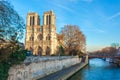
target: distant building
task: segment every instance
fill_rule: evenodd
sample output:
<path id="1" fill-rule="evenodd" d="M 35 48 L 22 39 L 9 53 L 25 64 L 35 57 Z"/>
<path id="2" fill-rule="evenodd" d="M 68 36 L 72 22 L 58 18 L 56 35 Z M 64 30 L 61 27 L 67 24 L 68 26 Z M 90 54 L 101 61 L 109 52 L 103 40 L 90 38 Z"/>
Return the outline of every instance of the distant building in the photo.
<path id="1" fill-rule="evenodd" d="M 38 14 L 33 12 L 29 13 L 28 13 L 27 17 L 26 30 L 26 35 L 25 44 L 25 48 L 32 51 L 34 55 L 50 55 L 55 54 L 57 49 L 58 43 L 57 39 L 56 26 L 56 17 L 54 13 L 52 12 L 54 11 L 47 11 L 49 12 L 45 12 L 43 18 L 43 25 L 40 24 L 40 16 Z"/>
<path id="2" fill-rule="evenodd" d="M 120 48 L 119 46 L 117 55 L 119 55 L 120 57 Z"/>

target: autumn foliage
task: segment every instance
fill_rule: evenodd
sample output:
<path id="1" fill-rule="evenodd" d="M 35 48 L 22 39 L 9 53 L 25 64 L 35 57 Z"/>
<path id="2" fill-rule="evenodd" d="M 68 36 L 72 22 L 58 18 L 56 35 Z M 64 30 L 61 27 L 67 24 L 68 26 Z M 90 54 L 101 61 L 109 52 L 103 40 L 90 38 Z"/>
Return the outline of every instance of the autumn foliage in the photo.
<path id="1" fill-rule="evenodd" d="M 60 38 L 61 37 L 63 40 L 64 38 L 64 44 L 62 44 L 65 49 L 66 54 L 73 55 L 78 55 L 82 52 L 83 53 L 85 53 L 86 44 L 86 40 L 84 35 L 80 29 L 79 30 L 79 26 L 73 25 L 65 25 L 62 29 Z"/>

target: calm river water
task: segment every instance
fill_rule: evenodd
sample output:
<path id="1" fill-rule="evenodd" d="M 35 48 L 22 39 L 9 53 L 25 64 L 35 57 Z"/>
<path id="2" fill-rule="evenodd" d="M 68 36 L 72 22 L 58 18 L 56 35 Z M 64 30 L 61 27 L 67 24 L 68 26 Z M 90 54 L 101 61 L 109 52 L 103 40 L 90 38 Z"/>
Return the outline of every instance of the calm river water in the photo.
<path id="1" fill-rule="evenodd" d="M 96 59 L 92 59 L 89 61 L 89 65 L 84 68 L 83 69 L 79 71 L 69 79 L 67 80 L 120 80 L 120 67 L 118 67 L 115 65 L 114 65 L 111 63 L 104 61 L 101 59 L 100 59 L 94 58 Z"/>

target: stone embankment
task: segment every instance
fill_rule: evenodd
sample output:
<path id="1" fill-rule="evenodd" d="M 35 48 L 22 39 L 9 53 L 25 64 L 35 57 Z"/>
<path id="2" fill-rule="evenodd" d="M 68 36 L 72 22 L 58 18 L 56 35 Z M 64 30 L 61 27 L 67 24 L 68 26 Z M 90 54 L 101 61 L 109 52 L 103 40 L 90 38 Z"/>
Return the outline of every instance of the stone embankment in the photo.
<path id="1" fill-rule="evenodd" d="M 112 63 L 116 64 L 119 68 L 120 66 L 120 59 L 113 59 L 113 62 Z"/>
<path id="2" fill-rule="evenodd" d="M 38 57 L 29 57 L 25 60 L 23 64 L 19 65 L 12 66 L 9 71 L 9 76 L 8 80 L 34 80 L 40 78 L 42 78 L 53 73 L 63 70 L 63 69 L 71 67 L 71 66 L 76 65 L 80 63 L 81 63 L 81 58 L 80 58 L 77 56 L 70 56 L 54 57 L 40 57 L 36 56 Z M 64 75 L 63 79 L 67 77 L 68 75 L 68 77 L 74 73 L 79 70 L 79 68 L 75 68 L 77 69 L 72 73 L 72 71 L 70 74 L 66 75 Z"/>
<path id="3" fill-rule="evenodd" d="M 82 62 L 80 63 L 79 63 L 68 68 L 65 68 L 59 71 L 44 77 L 37 80 L 67 80 L 68 79 L 77 72 L 81 69 L 85 67 L 88 63 L 89 62 Z"/>

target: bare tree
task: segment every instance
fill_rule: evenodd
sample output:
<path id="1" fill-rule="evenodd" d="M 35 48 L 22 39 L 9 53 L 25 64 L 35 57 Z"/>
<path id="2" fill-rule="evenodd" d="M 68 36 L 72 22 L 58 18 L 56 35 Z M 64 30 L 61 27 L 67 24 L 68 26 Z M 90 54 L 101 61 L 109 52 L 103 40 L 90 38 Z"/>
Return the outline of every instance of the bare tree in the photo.
<path id="1" fill-rule="evenodd" d="M 64 34 L 57 34 L 57 39 L 59 44 L 62 45 L 64 41 Z"/>
<path id="2" fill-rule="evenodd" d="M 24 28 L 24 21 L 23 20 L 15 10 L 14 10 L 12 5 L 6 0 L 1 0 L 0 3 L 0 39 L 4 39 L 7 40 L 11 39 L 11 37 L 17 34 L 16 38 L 22 38 L 23 36 L 23 34 L 24 30 L 23 32 Z"/>
<path id="3" fill-rule="evenodd" d="M 112 57 L 116 56 L 116 54 L 118 51 L 119 50 L 114 47 L 106 47 L 104 48 L 100 49 L 102 50 L 95 51 L 91 54 L 89 55 L 95 55 L 97 56 L 108 57 L 106 56 L 110 57 L 108 56 Z"/>
<path id="4" fill-rule="evenodd" d="M 75 55 L 79 54 L 79 52 L 83 52 L 85 49 L 85 38 L 84 34 L 80 31 L 79 27 L 75 25 L 65 25 L 62 29 L 61 33 L 64 35 L 64 44 L 66 47 L 66 52 L 67 50 L 68 54 Z"/>
<path id="5" fill-rule="evenodd" d="M 115 48 L 118 48 L 119 47 L 119 43 L 112 43 L 111 46 Z"/>

